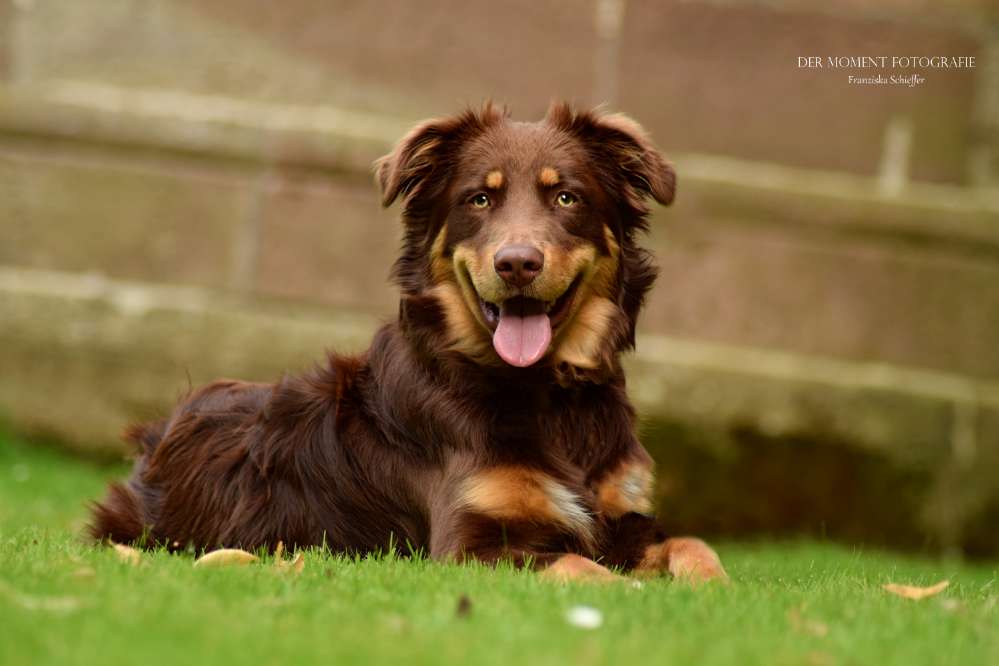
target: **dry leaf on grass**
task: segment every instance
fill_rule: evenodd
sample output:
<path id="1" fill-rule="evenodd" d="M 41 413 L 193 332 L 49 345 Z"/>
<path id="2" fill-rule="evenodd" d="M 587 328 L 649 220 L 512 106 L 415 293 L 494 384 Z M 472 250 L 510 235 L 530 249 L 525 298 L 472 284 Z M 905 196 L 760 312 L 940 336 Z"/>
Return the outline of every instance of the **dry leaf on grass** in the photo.
<path id="1" fill-rule="evenodd" d="M 245 551 L 237 549 L 220 549 L 205 554 L 194 562 L 194 567 L 208 567 L 237 565 L 238 566 L 245 565 L 258 560 L 257 556 Z"/>
<path id="2" fill-rule="evenodd" d="M 283 559 L 275 561 L 275 568 L 282 572 L 289 572 L 297 575 L 303 572 L 305 563 L 303 553 L 297 553 L 291 561 L 283 560 Z"/>
<path id="3" fill-rule="evenodd" d="M 135 566 L 139 565 L 141 561 L 141 555 L 139 551 L 126 545 L 114 543 L 112 544 L 117 556 L 120 561 Z"/>
<path id="4" fill-rule="evenodd" d="M 883 585 L 883 589 L 893 594 L 910 599 L 917 600 L 937 595 L 949 586 L 949 580 L 943 580 L 931 586 L 926 587 L 922 587 L 890 583 Z"/>
<path id="5" fill-rule="evenodd" d="M 290 561 L 284 560 L 284 546 L 283 541 L 279 541 L 275 549 L 274 556 L 274 567 L 281 572 L 290 572 L 299 575 L 304 569 L 305 562 L 302 552 L 296 553 L 295 557 Z"/>

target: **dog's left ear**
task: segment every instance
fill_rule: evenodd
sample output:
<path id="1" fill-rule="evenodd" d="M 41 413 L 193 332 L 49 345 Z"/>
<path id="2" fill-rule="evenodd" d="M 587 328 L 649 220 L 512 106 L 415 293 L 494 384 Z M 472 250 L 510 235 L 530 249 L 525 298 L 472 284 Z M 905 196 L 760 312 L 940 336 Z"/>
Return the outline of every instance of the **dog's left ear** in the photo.
<path id="1" fill-rule="evenodd" d="M 612 168 L 641 196 L 650 196 L 662 205 L 668 205 L 674 200 L 676 175 L 672 166 L 654 146 L 642 127 L 628 116 L 621 114 L 602 115 L 593 111 L 576 112 L 568 104 L 556 103 L 548 111 L 548 122 L 581 138 L 598 159 L 598 164 Z"/>
<path id="2" fill-rule="evenodd" d="M 662 205 L 669 205 L 675 197 L 676 175 L 673 167 L 654 146 L 642 127 L 628 116 L 621 114 L 598 116 L 594 121 L 596 131 L 601 139 L 602 150 L 609 155 L 633 187 L 638 191 L 653 198 Z"/>

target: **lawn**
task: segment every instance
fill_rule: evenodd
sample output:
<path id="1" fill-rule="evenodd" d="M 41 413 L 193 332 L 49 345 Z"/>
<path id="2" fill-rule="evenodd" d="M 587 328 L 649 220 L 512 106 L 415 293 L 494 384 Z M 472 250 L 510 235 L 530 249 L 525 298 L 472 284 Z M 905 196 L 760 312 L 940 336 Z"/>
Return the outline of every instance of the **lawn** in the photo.
<path id="1" fill-rule="evenodd" d="M 316 551 L 307 553 L 303 573 L 281 572 L 267 561 L 238 568 L 194 569 L 191 556 L 151 553 L 136 567 L 120 560 L 112 550 L 89 545 L 80 539 L 85 501 L 100 494 L 105 480 L 125 470 L 92 465 L 0 435 L 0 663 L 5 664 L 294 664 L 311 663 L 502 664 L 788 664 L 999 664 L 999 585 L 996 565 L 970 565 L 858 550 L 822 543 L 721 544 L 719 550 L 734 582 L 695 589 L 658 579 L 641 585 L 562 586 L 516 570 L 453 566 L 389 558 L 343 559 Z M 880 587 L 887 582 L 927 585 L 948 578 L 951 586 L 937 597 L 914 601 L 890 595 Z M 566 616 L 576 605 L 597 609 L 603 620 L 598 628 L 571 625 Z"/>

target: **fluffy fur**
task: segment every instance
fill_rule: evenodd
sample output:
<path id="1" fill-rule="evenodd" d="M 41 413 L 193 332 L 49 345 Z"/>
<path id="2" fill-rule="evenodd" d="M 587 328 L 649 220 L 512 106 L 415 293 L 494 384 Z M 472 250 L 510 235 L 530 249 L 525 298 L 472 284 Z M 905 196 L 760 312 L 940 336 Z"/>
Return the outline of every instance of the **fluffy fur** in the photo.
<path id="1" fill-rule="evenodd" d="M 652 461 L 639 442 L 618 356 L 634 345 L 637 316 L 656 273 L 651 256 L 636 243 L 646 224 L 648 198 L 668 205 L 674 195 L 675 173 L 635 123 L 624 116 L 579 112 L 558 103 L 540 123 L 518 123 L 493 106 L 418 125 L 375 167 L 385 206 L 403 199 L 404 242 L 392 275 L 401 292 L 398 319 L 377 331 L 369 351 L 359 357 L 334 356 L 310 373 L 266 385 L 221 380 L 191 393 L 164 420 L 131 428 L 126 437 L 140 448 L 134 472 L 125 484 L 113 484 L 106 499 L 94 507 L 90 533 L 94 538 L 180 548 L 307 546 L 325 544 L 337 552 L 358 553 L 395 548 L 403 555 L 418 549 L 436 558 L 510 559 L 564 576 L 609 575 L 604 566 L 671 572 L 670 553 L 683 552 L 682 573 L 706 578 L 725 575 L 713 552 L 699 540 L 669 540 L 649 514 Z M 551 308 L 552 340 L 543 358 L 528 368 L 507 366 L 493 348 L 489 308 L 513 297 L 536 299 Z M 514 290 L 492 268 L 493 254 L 510 242 L 528 243 L 544 252 L 544 268 L 530 285 Z"/>

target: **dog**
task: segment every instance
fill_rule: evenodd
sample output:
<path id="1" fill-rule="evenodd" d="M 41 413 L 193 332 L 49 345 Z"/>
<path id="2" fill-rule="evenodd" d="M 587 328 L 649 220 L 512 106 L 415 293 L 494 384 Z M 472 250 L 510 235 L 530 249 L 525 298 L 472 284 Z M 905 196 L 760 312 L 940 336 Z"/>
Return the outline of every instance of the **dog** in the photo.
<path id="1" fill-rule="evenodd" d="M 402 199 L 403 242 L 391 276 L 401 291 L 398 319 L 378 330 L 368 351 L 358 356 L 330 355 L 327 362 L 308 373 L 267 384 L 219 380 L 189 394 L 165 420 L 131 427 L 125 437 L 140 449 L 131 478 L 92 507 L 92 538 L 180 549 L 303 547 L 322 545 L 340 553 L 419 552 L 438 560 L 508 561 L 558 579 L 612 579 L 620 573 L 669 574 L 701 580 L 727 577 L 715 551 L 697 538 L 669 538 L 652 515 L 653 462 L 636 437 L 636 414 L 628 399 L 619 356 L 634 347 L 637 316 L 657 273 L 651 254 L 637 244 L 646 229 L 650 199 L 667 206 L 674 199 L 675 173 L 638 124 L 628 118 L 556 103 L 540 122 L 517 122 L 494 104 L 418 125 L 374 165 L 384 207 Z"/>

